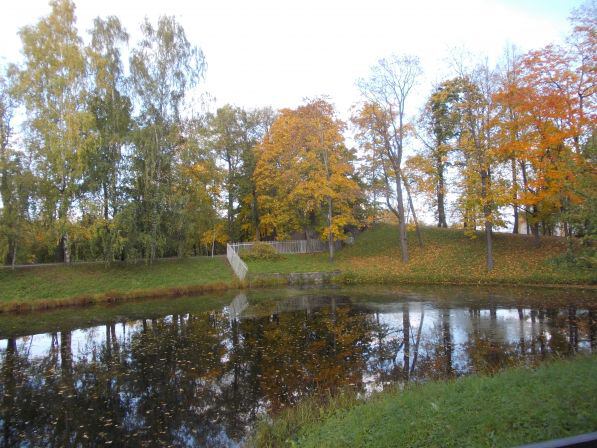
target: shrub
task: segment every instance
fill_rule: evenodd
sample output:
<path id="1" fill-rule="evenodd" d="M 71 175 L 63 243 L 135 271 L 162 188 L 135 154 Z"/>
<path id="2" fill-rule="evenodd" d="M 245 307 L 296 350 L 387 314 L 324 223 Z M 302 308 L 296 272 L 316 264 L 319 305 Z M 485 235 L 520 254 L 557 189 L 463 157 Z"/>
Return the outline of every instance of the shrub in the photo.
<path id="1" fill-rule="evenodd" d="M 589 247 L 575 252 L 568 251 L 561 255 L 553 258 L 549 260 L 550 264 L 557 266 L 561 266 L 569 268 L 579 268 L 594 269 L 597 265 L 597 251 L 593 248 Z"/>
<path id="2" fill-rule="evenodd" d="M 257 242 L 248 250 L 244 251 L 241 255 L 241 257 L 247 260 L 266 260 L 270 261 L 283 259 L 283 256 L 277 251 L 275 247 L 265 243 L 261 243 Z"/>

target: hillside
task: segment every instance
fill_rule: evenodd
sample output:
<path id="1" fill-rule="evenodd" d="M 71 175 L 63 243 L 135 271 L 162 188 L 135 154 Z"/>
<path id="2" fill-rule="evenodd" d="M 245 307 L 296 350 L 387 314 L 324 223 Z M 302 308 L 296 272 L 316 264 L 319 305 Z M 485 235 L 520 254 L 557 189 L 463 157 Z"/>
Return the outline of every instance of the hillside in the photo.
<path id="1" fill-rule="evenodd" d="M 398 240 L 397 225 L 380 224 L 361 234 L 352 246 L 348 246 L 338 252 L 334 264 L 328 261 L 327 254 L 291 255 L 279 261 L 253 261 L 248 263 L 250 274 L 257 274 L 339 270 L 343 272 L 342 281 L 349 283 L 490 283 L 533 284 L 594 284 L 597 280 L 597 275 L 592 269 L 566 266 L 554 260 L 566 252 L 566 242 L 563 238 L 543 237 L 538 247 L 531 236 L 495 233 L 494 250 L 495 268 L 490 274 L 486 271 L 484 241 L 480 234 L 472 239 L 460 230 L 427 227 L 422 229 L 423 247 L 418 246 L 414 232 L 409 232 L 410 261 L 407 265 L 401 262 Z"/>

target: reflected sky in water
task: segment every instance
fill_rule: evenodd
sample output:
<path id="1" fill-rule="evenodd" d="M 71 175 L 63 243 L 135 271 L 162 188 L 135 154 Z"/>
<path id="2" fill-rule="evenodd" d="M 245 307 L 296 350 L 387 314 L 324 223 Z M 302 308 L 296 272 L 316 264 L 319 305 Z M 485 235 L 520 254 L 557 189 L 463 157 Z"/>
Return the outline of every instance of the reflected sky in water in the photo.
<path id="1" fill-rule="evenodd" d="M 21 317 L 20 329 L 0 336 L 0 439 L 3 446 L 241 446 L 257 418 L 267 413 L 273 414 L 310 396 L 332 394 L 347 387 L 366 395 L 396 382 L 425 381 L 496 370 L 513 365 L 537 363 L 548 357 L 596 351 L 597 332 L 594 301 L 576 301 L 572 294 L 563 301 L 544 301 L 566 305 L 546 306 L 539 300 L 528 302 L 524 293 L 454 288 L 390 291 L 360 289 L 250 292 L 222 299 L 222 305 L 208 310 L 170 301 L 176 314 L 156 313 L 154 304 L 140 303 L 134 306 L 134 319 L 123 315 L 107 318 L 103 324 L 77 324 L 76 309 L 69 311 L 68 327 L 52 324 L 46 333 L 39 325 L 40 314 Z M 34 328 L 41 330 L 29 335 L 21 328 Z"/>

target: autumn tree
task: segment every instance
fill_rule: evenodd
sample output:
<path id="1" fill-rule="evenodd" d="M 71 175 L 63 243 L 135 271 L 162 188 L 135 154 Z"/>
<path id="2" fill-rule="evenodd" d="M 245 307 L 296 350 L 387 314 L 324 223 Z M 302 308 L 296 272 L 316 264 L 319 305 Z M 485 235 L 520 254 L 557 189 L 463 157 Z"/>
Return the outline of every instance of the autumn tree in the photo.
<path id="1" fill-rule="evenodd" d="M 205 247 L 205 252 L 213 255 L 216 245 L 224 245 L 230 237 L 226 231 L 225 220 L 221 218 L 219 212 L 223 207 L 222 195 L 225 173 L 223 169 L 217 165 L 217 160 L 209 146 L 209 129 L 202 118 L 193 118 L 185 121 L 182 131 L 182 140 L 179 145 L 177 155 L 178 162 L 175 167 L 172 197 L 172 205 L 175 212 L 171 221 L 170 236 L 174 243 L 177 255 L 199 254 Z"/>
<path id="2" fill-rule="evenodd" d="M 586 7 L 575 13 L 573 20 L 574 31 L 566 46 L 550 45 L 540 50 L 529 52 L 521 57 L 511 76 L 496 95 L 496 100 L 502 109 L 510 114 L 501 120 L 502 132 L 515 133 L 514 138 L 504 138 L 501 151 L 515 153 L 519 161 L 522 183 L 519 202 L 526 211 L 533 234 L 538 240 L 541 226 L 544 233 L 551 233 L 551 227 L 558 222 L 562 221 L 565 234 L 570 235 L 570 227 L 565 217 L 566 211 L 584 202 L 590 195 L 591 188 L 585 188 L 595 181 L 589 181 L 592 162 L 585 156 L 594 132 L 595 116 L 594 93 L 595 89 L 596 41 L 595 34 L 596 24 L 594 8 Z M 577 182 L 583 178 L 583 187 Z"/>
<path id="3" fill-rule="evenodd" d="M 460 80 L 461 86 L 460 99 L 457 106 L 460 114 L 460 127 L 458 147 L 464 161 L 461 172 L 462 192 L 460 201 L 466 227 L 474 231 L 479 220 L 484 228 L 486 248 L 486 266 L 488 271 L 492 270 L 494 265 L 493 252 L 493 226 L 500 223 L 499 208 L 503 200 L 499 185 L 493 177 L 496 163 L 496 136 L 495 121 L 496 107 L 493 98 L 496 83 L 495 72 L 485 65 L 479 65 L 469 71 L 461 72 Z"/>
<path id="4" fill-rule="evenodd" d="M 371 103 L 365 103 L 358 108 L 352 118 L 352 122 L 355 127 L 355 138 L 363 153 L 363 168 L 368 177 L 373 203 L 381 200 L 387 208 L 399 219 L 399 212 L 392 202 L 395 195 L 392 186 L 394 177 L 392 164 L 390 159 L 382 156 L 390 144 L 391 136 L 390 119 L 387 115 L 378 105 Z"/>
<path id="5" fill-rule="evenodd" d="M 269 107 L 247 110 L 242 112 L 242 125 L 244 129 L 243 137 L 241 141 L 243 149 L 242 158 L 241 175 L 239 181 L 239 189 L 240 209 L 237 216 L 240 226 L 241 234 L 244 238 L 258 240 L 260 239 L 260 218 L 256 187 L 254 175 L 258 155 L 256 149 L 270 128 L 277 114 Z"/>
<path id="6" fill-rule="evenodd" d="M 284 239 L 294 232 L 303 231 L 309 240 L 311 231 L 316 230 L 322 239 L 328 239 L 330 260 L 334 258 L 334 240 L 344 238 L 344 228 L 354 221 L 349 202 L 359 194 L 357 184 L 350 178 L 353 168 L 351 162 L 354 155 L 345 147 L 342 132 L 344 124 L 336 117 L 332 105 L 323 99 L 315 99 L 294 110 L 288 109 L 282 110 L 256 150 L 258 157 L 254 174 L 260 213 L 260 228 L 262 234 Z"/>
<path id="7" fill-rule="evenodd" d="M 379 154 L 391 169 L 389 175 L 393 176 L 396 199 L 396 213 L 399 223 L 399 237 L 402 261 L 408 262 L 407 230 L 403 194 L 402 166 L 405 142 L 407 135 L 407 124 L 406 109 L 407 101 L 421 73 L 420 64 L 418 58 L 410 56 L 393 56 L 386 59 L 381 59 L 377 65 L 373 67 L 369 78 L 358 82 L 361 91 L 367 102 L 380 111 L 374 116 L 377 121 L 383 119 L 386 123 L 380 125 L 383 129 L 382 133 L 388 136 L 383 139 L 382 148 Z"/>
<path id="8" fill-rule="evenodd" d="M 497 125 L 499 152 L 504 162 L 509 163 L 510 167 L 510 193 L 513 217 L 513 233 L 519 233 L 521 210 L 525 212 L 525 221 L 528 230 L 529 222 L 529 212 L 521 208 L 520 195 L 520 172 L 526 181 L 526 165 L 523 159 L 524 148 L 523 137 L 525 126 L 522 122 L 520 112 L 516 104 L 516 93 L 520 75 L 520 65 L 521 59 L 514 48 L 507 48 L 505 55 L 503 66 L 498 74 L 499 89 L 494 96 L 498 108 Z"/>

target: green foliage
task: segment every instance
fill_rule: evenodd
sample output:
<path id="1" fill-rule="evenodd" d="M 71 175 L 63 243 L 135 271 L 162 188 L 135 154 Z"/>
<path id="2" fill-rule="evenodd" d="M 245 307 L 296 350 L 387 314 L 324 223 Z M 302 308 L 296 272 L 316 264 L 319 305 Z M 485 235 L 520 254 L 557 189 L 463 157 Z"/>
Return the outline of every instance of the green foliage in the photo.
<path id="1" fill-rule="evenodd" d="M 577 250 L 568 250 L 565 254 L 552 258 L 548 263 L 570 269 L 578 268 L 583 269 L 597 269 L 597 251 L 592 247 L 588 248 L 584 248 Z"/>
<path id="2" fill-rule="evenodd" d="M 23 102 L 27 115 L 25 130 L 32 160 L 37 171 L 43 173 L 39 180 L 42 203 L 42 215 L 48 227 L 52 227 L 59 232 L 59 257 L 65 260 L 69 259 L 67 227 L 73 204 L 81 195 L 81 185 L 85 170 L 85 157 L 95 146 L 95 136 L 91 131 L 94 119 L 85 106 L 87 97 L 86 78 L 87 63 L 82 46 L 82 41 L 77 32 L 74 5 L 70 0 L 56 0 L 51 2 L 52 11 L 49 16 L 40 19 L 36 25 L 23 28 L 19 33 L 23 43 L 24 64 L 20 67 L 12 67 L 16 80 L 13 93 Z"/>

